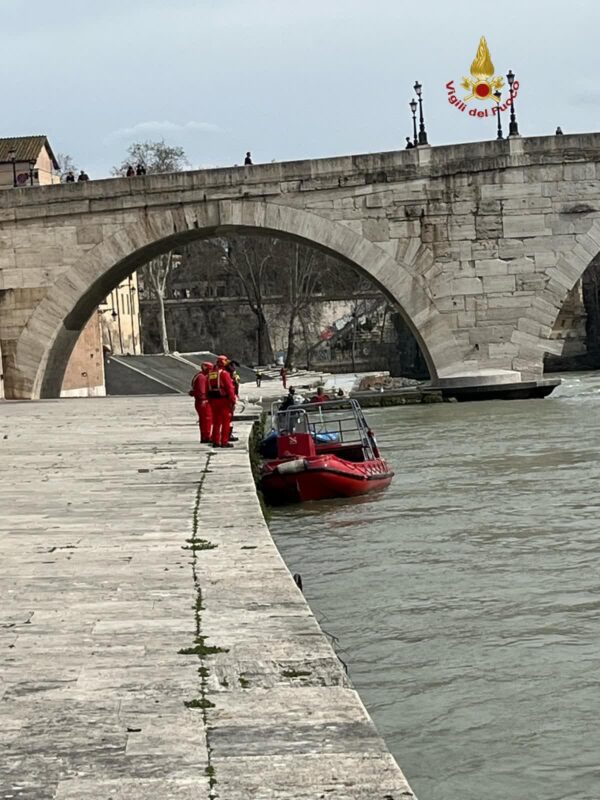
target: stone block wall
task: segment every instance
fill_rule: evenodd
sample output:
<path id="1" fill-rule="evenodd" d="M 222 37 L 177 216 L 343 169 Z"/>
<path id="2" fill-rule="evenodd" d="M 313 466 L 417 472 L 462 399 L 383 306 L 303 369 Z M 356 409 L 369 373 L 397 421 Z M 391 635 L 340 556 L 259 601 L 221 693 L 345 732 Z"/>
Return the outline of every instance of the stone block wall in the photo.
<path id="1" fill-rule="evenodd" d="M 84 397 L 105 396 L 104 360 L 103 355 L 101 325 L 98 313 L 94 313 L 83 329 L 71 354 L 65 372 L 61 389 L 61 397 Z"/>
<path id="2" fill-rule="evenodd" d="M 566 297 L 600 248 L 600 133 L 497 141 L 309 161 L 110 180 L 0 193 L 0 338 L 3 354 L 6 392 L 20 398 L 58 393 L 67 355 L 94 306 L 120 281 L 152 255 L 195 238 L 235 229 L 301 238 L 359 267 L 393 300 L 424 351 L 430 373 L 437 381 L 506 379 L 527 380 L 541 376 L 545 352 L 558 353 L 562 346 L 551 338 L 555 322 Z"/>

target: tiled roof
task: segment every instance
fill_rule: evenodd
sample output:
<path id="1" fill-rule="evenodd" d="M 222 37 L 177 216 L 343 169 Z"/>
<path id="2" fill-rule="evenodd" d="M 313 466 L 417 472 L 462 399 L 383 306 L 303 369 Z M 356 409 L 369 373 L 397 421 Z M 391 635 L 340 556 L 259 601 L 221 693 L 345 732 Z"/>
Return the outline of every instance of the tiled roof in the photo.
<path id="1" fill-rule="evenodd" d="M 0 162 L 6 162 L 10 161 L 9 154 L 11 150 L 15 150 L 15 161 L 22 162 L 36 161 L 44 145 L 48 151 L 57 170 L 59 166 L 45 135 L 34 136 L 0 138 Z"/>

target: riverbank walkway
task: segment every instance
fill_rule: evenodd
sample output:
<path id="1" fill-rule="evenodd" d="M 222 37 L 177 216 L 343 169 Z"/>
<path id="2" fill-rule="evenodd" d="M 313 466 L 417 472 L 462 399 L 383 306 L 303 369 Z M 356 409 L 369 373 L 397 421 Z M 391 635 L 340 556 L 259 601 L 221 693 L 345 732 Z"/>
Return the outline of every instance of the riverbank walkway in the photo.
<path id="1" fill-rule="evenodd" d="M 199 444 L 191 399 L 180 396 L 72 400 L 0 404 L 0 653 L 0 799 L 39 800 L 344 800 L 406 800 L 414 797 L 279 555 L 260 512 L 245 445 L 251 421 L 236 423 L 241 441 L 236 449 L 215 451 Z"/>

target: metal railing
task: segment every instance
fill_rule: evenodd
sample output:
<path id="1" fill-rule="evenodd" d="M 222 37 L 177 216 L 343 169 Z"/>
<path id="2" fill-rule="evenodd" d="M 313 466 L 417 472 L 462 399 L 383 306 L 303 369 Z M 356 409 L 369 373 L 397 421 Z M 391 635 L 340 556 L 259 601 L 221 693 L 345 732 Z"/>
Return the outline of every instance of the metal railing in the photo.
<path id="1" fill-rule="evenodd" d="M 354 398 L 316 403 L 310 403 L 297 406 L 291 406 L 284 411 L 277 411 L 278 403 L 272 404 L 273 424 L 274 430 L 279 434 L 309 433 L 313 436 L 317 450 L 335 444 L 346 446 L 354 445 L 362 447 L 365 460 L 375 459 L 372 436 L 358 402 Z"/>

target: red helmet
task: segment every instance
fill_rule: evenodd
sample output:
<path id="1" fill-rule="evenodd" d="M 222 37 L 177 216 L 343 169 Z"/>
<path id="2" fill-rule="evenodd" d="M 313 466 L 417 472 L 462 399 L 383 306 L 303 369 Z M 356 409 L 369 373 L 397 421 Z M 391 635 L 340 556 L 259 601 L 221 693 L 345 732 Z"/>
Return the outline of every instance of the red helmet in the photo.
<path id="1" fill-rule="evenodd" d="M 226 355 L 221 355 L 217 357 L 216 362 L 215 362 L 217 366 L 225 366 L 229 363 L 229 359 Z"/>
<path id="2" fill-rule="evenodd" d="M 203 372 L 207 372 L 211 369 L 212 369 L 214 365 L 213 366 L 212 362 L 205 361 L 201 363 L 201 369 Z"/>

